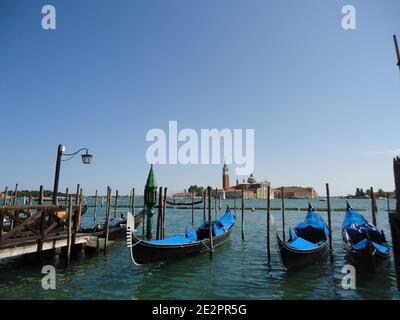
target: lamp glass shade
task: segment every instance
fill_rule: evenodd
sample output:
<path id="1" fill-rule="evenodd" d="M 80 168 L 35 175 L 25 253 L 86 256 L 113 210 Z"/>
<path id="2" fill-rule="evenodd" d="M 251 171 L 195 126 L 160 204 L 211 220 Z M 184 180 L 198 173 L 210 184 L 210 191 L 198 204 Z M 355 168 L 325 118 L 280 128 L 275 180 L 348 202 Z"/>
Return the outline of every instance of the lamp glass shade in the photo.
<path id="1" fill-rule="evenodd" d="M 83 164 L 91 164 L 92 158 L 93 156 L 91 154 L 87 153 L 85 154 L 83 154 L 81 155 Z"/>

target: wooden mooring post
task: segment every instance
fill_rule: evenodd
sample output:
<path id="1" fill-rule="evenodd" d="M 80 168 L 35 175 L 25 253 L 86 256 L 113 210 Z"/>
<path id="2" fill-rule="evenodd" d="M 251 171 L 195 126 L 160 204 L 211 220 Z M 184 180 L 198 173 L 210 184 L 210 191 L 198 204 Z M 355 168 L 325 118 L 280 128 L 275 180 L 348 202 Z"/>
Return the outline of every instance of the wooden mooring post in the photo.
<path id="1" fill-rule="evenodd" d="M 68 202 L 69 192 L 69 188 L 67 187 L 66 189 L 64 202 L 64 206 L 67 210 L 69 204 Z"/>
<path id="2" fill-rule="evenodd" d="M 15 186 L 14 192 L 11 194 L 10 195 L 10 202 L 12 205 L 16 205 L 17 200 L 18 186 L 18 182 Z M 14 224 L 15 222 L 13 218 L 11 221 L 10 219 L 10 230 L 14 228 Z M 12 198 L 11 196 L 12 194 Z"/>
<path id="3" fill-rule="evenodd" d="M 167 191 L 167 187 L 165 187 L 164 190 L 163 204 L 162 217 L 162 232 L 161 239 L 164 239 L 165 237 L 165 233 L 166 215 L 166 207 Z"/>
<path id="4" fill-rule="evenodd" d="M 6 186 L 5 189 L 3 199 L 3 206 L 7 205 L 7 200 L 8 190 L 8 186 Z"/>
<path id="5" fill-rule="evenodd" d="M 77 234 L 80 228 L 81 218 L 82 209 L 83 195 L 83 190 L 81 189 L 79 183 L 77 186 L 77 191 L 76 195 L 75 200 L 76 209 L 74 211 L 72 233 L 72 245 L 75 245 L 76 239 Z"/>
<path id="6" fill-rule="evenodd" d="M 205 189 L 203 192 L 203 222 L 207 221 L 206 220 L 206 204 L 207 196 L 207 192 Z"/>
<path id="7" fill-rule="evenodd" d="M 78 221 L 77 230 L 79 231 L 80 229 L 82 217 L 82 213 L 84 198 L 83 191 L 82 187 L 80 190 L 78 206 Z"/>
<path id="8" fill-rule="evenodd" d="M 118 196 L 119 198 L 118 194 L 118 190 L 116 190 L 115 198 L 114 211 L 114 218 L 116 218 L 117 211 L 118 201 Z"/>
<path id="9" fill-rule="evenodd" d="M 214 202 L 214 209 L 215 219 L 217 219 L 217 200 L 218 190 L 216 187 L 215 191 Z"/>
<path id="10" fill-rule="evenodd" d="M 135 214 L 135 190 L 136 189 L 132 188 L 131 195 L 131 212 L 134 217 Z"/>
<path id="11" fill-rule="evenodd" d="M 42 251 L 43 242 L 45 237 L 45 224 L 46 212 L 44 209 L 41 213 L 40 221 L 39 225 L 40 237 L 38 241 L 38 245 L 37 250 L 38 252 Z M 39 205 L 43 205 L 44 192 L 44 188 L 43 185 L 40 185 L 39 192 L 39 199 L 38 203 Z"/>
<path id="12" fill-rule="evenodd" d="M 132 188 L 131 195 L 131 212 L 134 216 L 135 214 L 135 188 Z"/>
<path id="13" fill-rule="evenodd" d="M 326 183 L 326 188 L 327 206 L 327 215 L 328 219 L 329 237 L 329 244 L 330 254 L 331 260 L 333 257 L 333 247 L 332 234 L 331 215 L 331 211 L 330 192 L 329 185 L 330 184 Z"/>
<path id="14" fill-rule="evenodd" d="M 163 194 L 163 187 L 159 187 L 159 192 L 158 213 L 157 220 L 156 235 L 156 239 L 159 240 L 161 236 L 160 237 L 161 232 L 160 229 L 162 228 L 161 221 L 162 217 L 163 201 L 162 202 Z"/>
<path id="15" fill-rule="evenodd" d="M 6 186 L 5 188 L 3 202 L 3 207 L 1 211 L 0 212 L 0 241 L 2 238 L 3 233 L 4 219 L 4 214 L 3 212 L 6 205 L 7 200 L 8 187 Z"/>
<path id="16" fill-rule="evenodd" d="M 67 234 L 67 266 L 69 266 L 70 262 L 71 249 L 72 239 L 72 217 L 73 213 L 72 204 L 72 198 L 70 195 L 68 202 L 68 215 Z"/>
<path id="17" fill-rule="evenodd" d="M 80 184 L 77 184 L 76 190 L 75 203 L 77 205 L 78 205 L 79 199 L 80 188 Z"/>
<path id="18" fill-rule="evenodd" d="M 208 194 L 208 215 L 209 233 L 209 243 L 210 261 L 213 257 L 213 242 L 212 227 L 211 202 L 211 187 L 209 187 L 207 188 Z"/>
<path id="19" fill-rule="evenodd" d="M 104 254 L 108 253 L 107 252 L 108 247 L 109 229 L 110 214 L 111 208 L 111 189 L 108 185 L 107 190 L 107 198 L 106 217 L 105 225 L 104 238 Z"/>
<path id="20" fill-rule="evenodd" d="M 267 252 L 268 262 L 272 261 L 271 260 L 270 243 L 270 223 L 271 205 L 271 198 L 270 200 L 271 188 L 269 184 L 267 187 Z"/>
<path id="21" fill-rule="evenodd" d="M 236 189 L 234 192 L 234 210 L 235 216 L 237 211 L 236 198 Z"/>
<path id="22" fill-rule="evenodd" d="M 282 217 L 282 228 L 283 242 L 287 241 L 285 239 L 285 203 L 284 199 L 285 199 L 284 191 L 284 187 L 281 187 L 281 197 L 282 213 L 281 211 Z"/>
<path id="23" fill-rule="evenodd" d="M 16 205 L 17 201 L 18 193 L 18 186 L 19 186 L 18 182 L 15 186 L 15 187 L 13 195 L 12 205 Z"/>
<path id="24" fill-rule="evenodd" d="M 98 191 L 96 188 L 95 195 L 94 209 L 93 214 L 93 221 L 95 222 L 96 220 L 97 203 L 98 201 Z"/>
<path id="25" fill-rule="evenodd" d="M 193 228 L 194 224 L 194 191 L 192 194 L 191 201 L 192 199 L 191 204 L 191 209 L 192 219 L 191 221 L 192 225 Z"/>
<path id="26" fill-rule="evenodd" d="M 245 240 L 244 233 L 244 210 L 245 212 L 244 203 L 244 189 L 242 185 L 241 192 L 241 234 L 243 242 Z"/>
<path id="27" fill-rule="evenodd" d="M 374 190 L 372 186 L 370 189 L 371 204 L 372 222 L 374 226 L 377 226 L 376 211 L 376 203 L 375 199 Z"/>
<path id="28" fill-rule="evenodd" d="M 393 161 L 394 176 L 395 184 L 396 206 L 396 211 L 388 213 L 391 232 L 393 249 L 394 257 L 394 261 L 396 273 L 398 290 L 400 291 L 400 157 L 396 157 Z M 399 60 L 400 63 L 400 57 Z"/>
<path id="29" fill-rule="evenodd" d="M 143 210 L 143 214 L 142 229 L 142 237 L 144 240 L 146 236 L 145 232 L 146 228 L 146 215 L 147 209 L 146 211 L 146 206 L 144 206 Z"/>

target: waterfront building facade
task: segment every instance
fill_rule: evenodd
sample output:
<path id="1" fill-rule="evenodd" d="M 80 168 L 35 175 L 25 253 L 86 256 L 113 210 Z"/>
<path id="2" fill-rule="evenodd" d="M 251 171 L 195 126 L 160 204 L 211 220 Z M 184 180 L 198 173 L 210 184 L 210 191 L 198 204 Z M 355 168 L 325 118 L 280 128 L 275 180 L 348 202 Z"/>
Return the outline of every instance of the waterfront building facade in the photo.
<path id="1" fill-rule="evenodd" d="M 289 186 L 287 187 L 283 187 L 284 188 L 284 192 L 283 197 L 287 199 L 314 199 L 318 198 L 318 193 L 313 189 L 315 188 L 309 187 Z M 281 192 L 282 187 L 276 188 L 273 193 L 275 198 L 282 198 L 282 190 Z"/>
<path id="2" fill-rule="evenodd" d="M 231 187 L 229 181 L 229 170 L 225 162 L 223 167 L 222 184 L 222 189 L 217 191 L 223 193 L 223 199 L 241 198 L 241 190 L 243 189 L 245 199 L 267 199 L 268 195 L 267 190 L 268 186 L 272 186 L 270 182 L 266 180 L 258 183 L 253 173 L 247 178 L 247 183 L 244 178 L 241 184 L 237 178 L 236 180 L 236 185 Z M 274 196 L 273 191 L 271 188 L 270 197 L 272 200 Z"/>

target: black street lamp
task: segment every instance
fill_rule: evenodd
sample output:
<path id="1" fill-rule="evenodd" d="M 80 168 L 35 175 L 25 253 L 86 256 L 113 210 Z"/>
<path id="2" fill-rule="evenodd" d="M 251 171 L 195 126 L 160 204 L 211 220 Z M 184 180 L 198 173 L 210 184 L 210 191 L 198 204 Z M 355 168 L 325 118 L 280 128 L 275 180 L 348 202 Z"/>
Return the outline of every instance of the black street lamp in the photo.
<path id="1" fill-rule="evenodd" d="M 82 148 L 73 153 L 68 154 L 64 154 L 65 148 L 61 143 L 58 147 L 56 166 L 54 183 L 53 194 L 53 204 L 57 205 L 57 199 L 59 180 L 61 161 L 66 161 L 70 160 L 76 156 L 76 155 L 82 151 L 85 151 L 85 153 L 81 155 L 83 164 L 91 164 L 92 159 L 93 157 L 89 152 L 87 148 Z M 63 156 L 69 157 L 66 159 L 62 159 Z"/>

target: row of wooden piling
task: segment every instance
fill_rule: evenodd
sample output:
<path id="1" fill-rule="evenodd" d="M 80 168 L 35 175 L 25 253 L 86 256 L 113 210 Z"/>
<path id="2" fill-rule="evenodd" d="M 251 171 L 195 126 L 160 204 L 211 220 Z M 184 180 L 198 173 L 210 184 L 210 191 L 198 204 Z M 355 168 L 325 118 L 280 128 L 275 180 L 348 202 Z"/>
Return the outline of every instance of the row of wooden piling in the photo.
<path id="1" fill-rule="evenodd" d="M 70 257 L 71 245 L 74 244 L 76 235 L 80 227 L 83 198 L 83 191 L 78 183 L 75 198 L 75 205 L 78 209 L 78 214 L 74 216 L 74 220 L 71 222 L 72 216 L 73 195 L 69 195 L 68 187 L 66 190 L 64 202 L 68 216 L 67 230 L 68 238 L 68 248 L 67 259 L 69 263 Z M 159 192 L 159 199 L 157 223 L 157 239 L 165 239 L 165 218 L 166 208 L 167 188 L 160 187 Z M 106 254 L 109 240 L 109 226 L 111 214 L 112 195 L 111 188 L 107 186 L 106 205 L 106 214 L 104 236 L 104 251 Z M 267 244 L 268 256 L 270 259 L 270 225 L 271 203 L 270 194 L 271 196 L 271 189 L 268 185 L 267 194 Z M 211 187 L 204 191 L 203 198 L 203 220 L 206 221 L 206 203 L 208 198 L 208 213 L 211 214 Z M 241 231 L 242 239 L 245 240 L 244 225 L 244 213 L 245 209 L 244 204 L 244 188 L 237 192 L 241 192 Z M 329 188 L 329 184 L 326 184 L 328 223 L 329 228 L 331 231 L 331 212 Z M 371 196 L 373 224 L 376 225 L 376 202 L 372 187 L 371 187 Z M 285 242 L 285 214 L 284 191 L 282 187 L 282 209 L 283 238 Z M 43 215 L 40 225 L 40 229 L 42 236 L 38 243 L 38 249 L 40 252 L 44 236 L 44 226 L 45 216 Z M 135 208 L 135 192 L 133 188 L 130 194 L 130 208 L 134 215 Z M 96 221 L 96 214 L 98 203 L 98 192 L 96 189 L 93 213 L 93 220 Z M 118 191 L 116 189 L 114 205 L 114 217 L 116 217 L 119 197 Z M 43 204 L 43 186 L 40 186 L 39 199 L 39 205 Z M 194 193 L 192 199 L 192 226 L 194 223 Z M 0 240 L 1 238 L 1 226 L 3 223 L 2 211 L 0 214 Z M 6 187 L 3 203 L 7 203 L 7 194 L 8 188 Z M 217 196 L 214 196 L 214 202 L 215 215 L 217 204 Z M 329 245 L 332 250 L 332 240 L 330 231 Z M 236 195 L 234 198 L 234 209 L 236 214 L 236 201 Z M 144 236 L 145 224 L 145 217 L 143 220 L 143 234 Z M 48 227 L 52 226 L 52 219 L 49 219 Z M 17 184 L 13 194 L 17 194 L 18 188 Z M 17 203 L 15 197 L 10 203 Z M 219 206 L 221 206 L 221 198 L 219 198 Z"/>
<path id="2" fill-rule="evenodd" d="M 165 224 L 166 208 L 167 188 L 160 187 L 159 189 L 159 193 L 158 214 L 157 219 L 156 236 L 156 240 L 160 240 L 165 238 Z"/>

